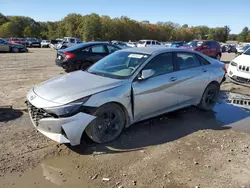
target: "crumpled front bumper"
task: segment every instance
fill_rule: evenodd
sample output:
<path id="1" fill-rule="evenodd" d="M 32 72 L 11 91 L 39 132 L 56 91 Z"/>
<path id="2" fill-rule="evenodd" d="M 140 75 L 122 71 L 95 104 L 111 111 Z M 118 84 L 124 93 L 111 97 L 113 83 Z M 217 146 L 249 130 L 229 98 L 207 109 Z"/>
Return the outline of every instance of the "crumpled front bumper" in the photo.
<path id="1" fill-rule="evenodd" d="M 33 120 L 31 116 L 31 119 L 33 124 L 37 130 L 49 138 L 59 143 L 69 143 L 73 146 L 75 145 L 79 145 L 81 141 L 81 137 L 83 132 L 90 122 L 96 118 L 97 117 L 84 113 L 79 113 L 73 116 L 64 118 L 43 118 L 39 120 L 37 125 Z"/>

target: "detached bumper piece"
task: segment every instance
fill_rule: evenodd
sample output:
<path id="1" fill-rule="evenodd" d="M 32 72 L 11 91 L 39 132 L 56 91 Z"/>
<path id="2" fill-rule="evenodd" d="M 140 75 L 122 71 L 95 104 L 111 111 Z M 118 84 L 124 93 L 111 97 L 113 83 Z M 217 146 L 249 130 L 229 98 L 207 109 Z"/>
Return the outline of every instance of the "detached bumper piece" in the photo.
<path id="1" fill-rule="evenodd" d="M 62 118 L 54 117 L 51 115 L 47 113 L 42 109 L 37 108 L 31 104 L 32 103 L 27 102 L 29 113 L 33 124 L 39 132 L 40 132 L 49 138 L 59 143 L 69 143 L 73 146 L 75 145 L 79 145 L 81 141 L 81 137 L 83 132 L 90 122 L 96 118 L 97 117 L 81 112 L 79 113 L 70 117 Z"/>

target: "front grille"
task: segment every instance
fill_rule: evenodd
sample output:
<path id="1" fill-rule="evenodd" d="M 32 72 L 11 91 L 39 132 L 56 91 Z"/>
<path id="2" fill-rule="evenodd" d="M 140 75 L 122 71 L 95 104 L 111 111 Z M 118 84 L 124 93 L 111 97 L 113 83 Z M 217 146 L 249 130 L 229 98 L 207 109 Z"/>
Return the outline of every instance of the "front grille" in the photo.
<path id="1" fill-rule="evenodd" d="M 239 65 L 239 70 L 245 72 L 250 72 L 250 67 L 249 66 Z"/>
<path id="2" fill-rule="evenodd" d="M 34 124 L 37 126 L 39 125 L 39 120 L 41 120 L 43 118 L 52 117 L 54 116 L 52 116 L 42 109 L 37 108 L 29 102 L 27 100 L 26 104 L 27 103 L 28 110 Z"/>
<path id="3" fill-rule="evenodd" d="M 247 79 L 242 77 L 236 76 L 231 77 L 234 78 L 232 79 L 241 83 L 250 84 L 250 79 Z"/>

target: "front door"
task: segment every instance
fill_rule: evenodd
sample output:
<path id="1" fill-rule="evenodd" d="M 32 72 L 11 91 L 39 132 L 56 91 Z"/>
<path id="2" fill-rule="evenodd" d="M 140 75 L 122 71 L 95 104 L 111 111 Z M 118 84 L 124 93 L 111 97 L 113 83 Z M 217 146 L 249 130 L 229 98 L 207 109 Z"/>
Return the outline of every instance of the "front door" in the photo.
<path id="1" fill-rule="evenodd" d="M 135 80 L 132 85 L 133 90 L 134 104 L 134 117 L 135 121 L 142 120 L 151 117 L 159 115 L 165 112 L 175 108 L 178 103 L 178 97 L 179 88 L 178 83 L 177 72 L 175 72 L 175 68 L 173 58 L 173 53 L 164 53 L 159 55 L 158 55 L 148 62 L 142 70 L 146 70 L 151 69 L 155 71 L 155 73 L 152 77 L 145 80 Z"/>

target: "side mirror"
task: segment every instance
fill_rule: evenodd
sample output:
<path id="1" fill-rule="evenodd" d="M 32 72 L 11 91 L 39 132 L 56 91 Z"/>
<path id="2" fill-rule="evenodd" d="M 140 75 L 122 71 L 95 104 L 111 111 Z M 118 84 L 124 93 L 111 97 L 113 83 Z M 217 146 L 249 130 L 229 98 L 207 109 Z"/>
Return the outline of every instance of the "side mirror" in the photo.
<path id="1" fill-rule="evenodd" d="M 151 69 L 146 69 L 148 70 L 144 70 L 141 72 L 141 76 L 137 79 L 141 80 L 145 80 L 151 77 L 155 74 L 155 71 Z"/>

